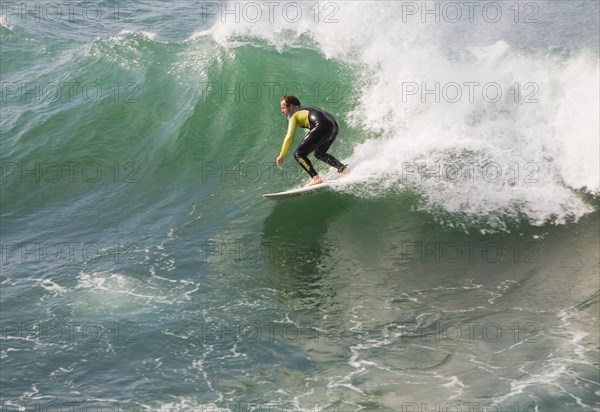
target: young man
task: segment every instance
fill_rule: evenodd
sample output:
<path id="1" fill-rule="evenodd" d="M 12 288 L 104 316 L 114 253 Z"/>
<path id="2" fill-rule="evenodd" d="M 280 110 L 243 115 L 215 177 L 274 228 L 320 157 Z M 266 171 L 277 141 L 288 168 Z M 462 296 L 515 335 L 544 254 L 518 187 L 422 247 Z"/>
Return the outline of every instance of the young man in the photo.
<path id="1" fill-rule="evenodd" d="M 288 119 L 288 130 L 283 142 L 281 151 L 276 160 L 277 167 L 281 166 L 292 143 L 298 126 L 309 130 L 295 152 L 294 157 L 303 169 L 310 175 L 311 179 L 306 186 L 324 183 L 314 168 L 307 156 L 314 151 L 315 157 L 335 168 L 345 176 L 349 173 L 348 167 L 327 152 L 339 132 L 339 125 L 332 115 L 318 108 L 301 106 L 299 99 L 295 96 L 287 94 L 282 97 L 280 104 L 281 111 Z"/>

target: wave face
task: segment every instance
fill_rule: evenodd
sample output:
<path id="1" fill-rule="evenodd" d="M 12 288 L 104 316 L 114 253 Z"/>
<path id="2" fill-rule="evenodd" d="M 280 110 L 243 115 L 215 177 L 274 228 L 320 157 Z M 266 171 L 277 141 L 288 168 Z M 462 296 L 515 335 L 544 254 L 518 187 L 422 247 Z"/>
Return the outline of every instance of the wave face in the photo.
<path id="1" fill-rule="evenodd" d="M 598 366 L 599 101 L 598 1 L 491 2 L 217 2 L 148 0 L 134 3 L 3 3 L 0 17 L 1 267 L 0 401 L 4 410 L 195 410 L 207 411 L 278 410 L 597 410 Z M 353 169 L 337 190 L 275 204 L 260 196 L 302 184 L 307 178 L 290 155 L 280 170 L 274 164 L 287 126 L 278 103 L 284 92 L 298 95 L 303 104 L 323 107 L 337 117 L 342 129 L 331 151 Z M 336 177 L 322 162 L 314 161 L 323 176 Z"/>
<path id="2" fill-rule="evenodd" d="M 532 224 L 562 223 L 571 218 L 577 219 L 593 209 L 577 193 L 581 191 L 597 195 L 599 190 L 598 61 L 596 30 L 589 26 L 576 28 L 576 21 L 593 21 L 586 14 L 598 6 L 553 2 L 537 4 L 470 6 L 438 3 L 384 2 L 377 5 L 356 2 L 342 4 L 329 3 L 319 8 L 306 6 L 295 14 L 302 16 L 295 24 L 271 23 L 265 18 L 277 12 L 266 7 L 256 14 L 264 19 L 235 23 L 220 14 L 213 29 L 214 37 L 221 40 L 239 36 L 264 39 L 280 50 L 303 43 L 300 39 L 308 38 L 325 58 L 340 61 L 351 74 L 352 84 L 339 84 L 350 110 L 339 113 L 352 129 L 353 151 L 347 159 L 355 169 L 352 192 L 367 196 L 385 197 L 392 191 L 416 191 L 423 199 L 422 209 L 466 216 L 479 224 L 490 223 L 500 215 L 507 219 L 523 217 Z"/>

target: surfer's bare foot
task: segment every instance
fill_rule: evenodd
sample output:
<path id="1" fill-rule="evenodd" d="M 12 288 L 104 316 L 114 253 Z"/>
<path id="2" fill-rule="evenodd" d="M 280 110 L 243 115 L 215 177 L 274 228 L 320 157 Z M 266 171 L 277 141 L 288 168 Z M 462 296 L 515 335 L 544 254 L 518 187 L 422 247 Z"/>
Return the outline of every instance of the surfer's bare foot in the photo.
<path id="1" fill-rule="evenodd" d="M 350 173 L 350 171 L 348 167 L 345 167 L 341 172 L 342 175 L 344 176 L 348 176 Z"/>
<path id="2" fill-rule="evenodd" d="M 316 176 L 315 176 L 304 186 L 310 186 L 323 183 L 323 182 L 322 178 L 318 175 Z"/>

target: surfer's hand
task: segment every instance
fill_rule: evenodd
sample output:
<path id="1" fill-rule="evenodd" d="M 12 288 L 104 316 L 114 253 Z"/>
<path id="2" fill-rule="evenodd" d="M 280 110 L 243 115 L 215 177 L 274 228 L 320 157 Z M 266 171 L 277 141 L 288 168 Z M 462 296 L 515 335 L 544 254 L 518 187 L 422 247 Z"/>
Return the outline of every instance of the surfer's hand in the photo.
<path id="1" fill-rule="evenodd" d="M 281 165 L 284 161 L 285 157 L 278 156 L 276 160 L 276 164 L 279 168 Z"/>

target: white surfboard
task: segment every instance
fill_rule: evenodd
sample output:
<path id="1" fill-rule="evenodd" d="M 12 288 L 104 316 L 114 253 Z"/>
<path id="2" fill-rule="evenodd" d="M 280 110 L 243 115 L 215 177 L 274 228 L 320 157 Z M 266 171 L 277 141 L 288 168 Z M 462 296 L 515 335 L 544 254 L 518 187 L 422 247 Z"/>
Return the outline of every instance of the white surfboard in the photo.
<path id="1" fill-rule="evenodd" d="M 305 186 L 278 193 L 264 194 L 263 193 L 263 197 L 268 199 L 275 200 L 279 200 L 291 197 L 301 196 L 318 192 L 324 190 L 328 190 L 334 187 L 339 183 L 335 182 L 325 182 L 320 184 L 309 186 Z"/>

